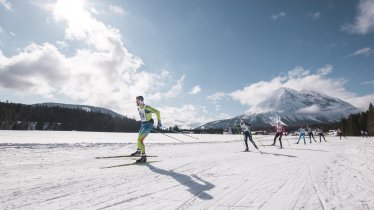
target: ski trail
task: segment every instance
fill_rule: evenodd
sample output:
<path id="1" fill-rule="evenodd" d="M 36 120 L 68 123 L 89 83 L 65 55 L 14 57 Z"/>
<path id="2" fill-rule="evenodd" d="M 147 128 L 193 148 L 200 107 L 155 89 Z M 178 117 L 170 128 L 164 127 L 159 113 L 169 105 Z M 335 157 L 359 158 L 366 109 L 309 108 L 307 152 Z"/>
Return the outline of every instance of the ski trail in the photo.
<path id="1" fill-rule="evenodd" d="M 321 198 L 320 194 L 316 185 L 311 174 L 310 165 L 309 163 L 308 165 L 308 169 L 309 175 L 311 180 L 316 193 L 320 202 L 322 209 L 326 209 L 326 207 L 324 206 L 326 206 Z"/>

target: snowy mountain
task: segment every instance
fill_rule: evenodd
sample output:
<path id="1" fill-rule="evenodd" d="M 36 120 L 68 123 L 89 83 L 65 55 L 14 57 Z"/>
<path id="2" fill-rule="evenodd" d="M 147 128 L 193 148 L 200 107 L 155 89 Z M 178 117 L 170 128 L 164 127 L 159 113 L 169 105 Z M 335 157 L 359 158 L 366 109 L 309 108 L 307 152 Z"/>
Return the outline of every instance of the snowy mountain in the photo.
<path id="1" fill-rule="evenodd" d="M 86 105 L 77 105 L 71 104 L 53 103 L 42 103 L 38 104 L 34 104 L 34 106 L 38 105 L 52 107 L 56 107 L 56 106 L 64 108 L 76 109 L 80 109 L 84 110 L 88 112 L 92 111 L 94 112 L 98 112 L 106 114 L 109 114 L 114 117 L 124 117 L 124 116 L 111 110 L 105 108 L 99 107 L 90 106 Z"/>
<path id="2" fill-rule="evenodd" d="M 275 123 L 280 118 L 282 122 L 288 125 L 292 126 L 321 123 L 330 123 L 339 121 L 342 117 L 346 117 L 350 114 L 360 112 L 361 110 L 344 101 L 318 92 L 307 90 L 298 91 L 290 88 L 281 88 L 276 91 L 267 99 L 262 102 L 257 106 L 252 108 L 243 114 L 230 119 L 220 120 L 208 123 L 202 126 L 204 128 L 225 128 L 230 125 L 238 124 L 241 118 L 243 117 L 249 120 L 253 126 L 268 126 Z"/>

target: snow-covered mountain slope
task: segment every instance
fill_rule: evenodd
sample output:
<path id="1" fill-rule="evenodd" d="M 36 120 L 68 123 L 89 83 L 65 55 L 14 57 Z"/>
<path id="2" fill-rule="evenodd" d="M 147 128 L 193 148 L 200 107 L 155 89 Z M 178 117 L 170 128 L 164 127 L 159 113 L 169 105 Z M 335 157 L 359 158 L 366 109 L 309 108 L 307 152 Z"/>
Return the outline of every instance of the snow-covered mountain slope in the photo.
<path id="1" fill-rule="evenodd" d="M 58 107 L 74 109 L 81 109 L 90 112 L 90 111 L 103 113 L 105 114 L 109 114 L 114 117 L 122 117 L 124 116 L 120 114 L 109 109 L 104 108 L 100 107 L 91 106 L 87 105 L 78 105 L 72 104 L 54 103 L 41 103 L 39 104 L 35 104 L 33 105 L 38 105 L 52 107 Z"/>
<path id="2" fill-rule="evenodd" d="M 208 123 L 202 126 L 205 128 L 225 128 L 230 125 L 238 124 L 241 118 L 249 119 L 254 126 L 265 126 L 276 122 L 279 117 L 286 125 L 301 125 L 321 123 L 330 123 L 339 121 L 342 117 L 346 117 L 350 114 L 360 112 L 361 110 L 342 100 L 318 92 L 305 90 L 301 91 L 297 91 L 289 88 L 281 88 L 273 93 L 270 97 L 259 104 L 255 107 L 253 107 L 246 113 L 230 119 L 216 121 Z"/>
<path id="3" fill-rule="evenodd" d="M 122 166 L 135 160 L 127 158 L 95 159 L 96 156 L 120 155 L 132 153 L 136 147 L 136 134 L 112 133 L 16 131 L 0 131 L 0 195 L 1 209 L 125 209 L 216 209 L 220 210 L 233 209 L 330 209 L 374 209 L 374 152 L 374 143 L 372 139 L 364 140 L 360 137 L 351 137 L 347 140 L 336 137 L 327 137 L 328 142 L 297 145 L 293 144 L 296 137 L 284 137 L 284 149 L 260 146 L 272 143 L 273 136 L 254 136 L 254 140 L 259 146 L 263 154 L 258 153 L 251 144 L 250 152 L 239 152 L 244 149 L 239 135 L 194 135 L 201 140 L 196 140 L 183 135 L 169 134 L 188 143 L 175 142 L 162 134 L 150 134 L 146 141 L 147 154 L 159 157 L 149 157 L 149 161 L 159 161 L 139 166 Z"/>

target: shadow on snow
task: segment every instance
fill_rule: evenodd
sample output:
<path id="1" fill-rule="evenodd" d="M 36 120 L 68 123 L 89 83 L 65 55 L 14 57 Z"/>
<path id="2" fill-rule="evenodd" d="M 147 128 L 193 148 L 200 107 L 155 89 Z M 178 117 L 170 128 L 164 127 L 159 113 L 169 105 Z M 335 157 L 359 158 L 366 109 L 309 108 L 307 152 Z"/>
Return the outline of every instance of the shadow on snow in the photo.
<path id="1" fill-rule="evenodd" d="M 196 175 L 192 175 L 190 176 L 183 174 L 175 172 L 172 170 L 166 170 L 158 168 L 150 164 L 147 163 L 143 165 L 147 166 L 151 171 L 152 171 L 161 175 L 168 176 L 174 179 L 181 184 L 189 188 L 186 190 L 188 191 L 193 195 L 198 198 L 204 200 L 208 200 L 213 199 L 213 197 L 205 191 L 209 191 L 216 186 L 202 179 Z"/>

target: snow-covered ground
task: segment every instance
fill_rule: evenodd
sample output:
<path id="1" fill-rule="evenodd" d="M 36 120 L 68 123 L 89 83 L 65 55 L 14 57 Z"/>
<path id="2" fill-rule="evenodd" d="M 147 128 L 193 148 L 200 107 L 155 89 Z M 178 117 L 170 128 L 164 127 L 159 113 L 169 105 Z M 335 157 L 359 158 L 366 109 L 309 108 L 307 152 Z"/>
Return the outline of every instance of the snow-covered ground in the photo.
<path id="1" fill-rule="evenodd" d="M 251 152 L 247 153 L 241 152 L 243 145 L 238 135 L 194 135 L 198 140 L 179 134 L 169 134 L 186 142 L 182 143 L 159 134 L 151 134 L 147 140 L 147 155 L 158 155 L 148 160 L 156 162 L 143 165 L 119 166 L 134 161 L 128 158 L 96 159 L 94 157 L 128 154 L 135 150 L 136 134 L 110 133 L 16 131 L 0 131 L 0 209 L 356 209 L 374 209 L 374 138 L 366 139 L 351 137 L 347 140 L 340 140 L 336 137 L 327 137 L 328 142 L 294 145 L 295 137 L 286 137 L 283 144 L 285 148 L 281 150 L 274 147 L 260 147 L 264 154 L 258 152 L 251 147 Z M 272 136 L 254 136 L 256 143 L 267 145 L 271 143 Z"/>

